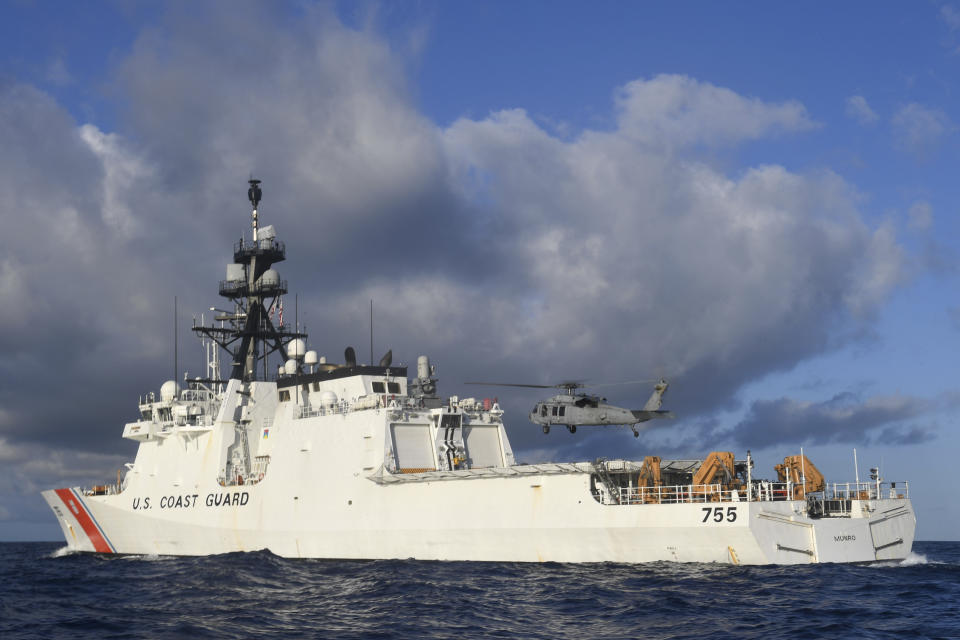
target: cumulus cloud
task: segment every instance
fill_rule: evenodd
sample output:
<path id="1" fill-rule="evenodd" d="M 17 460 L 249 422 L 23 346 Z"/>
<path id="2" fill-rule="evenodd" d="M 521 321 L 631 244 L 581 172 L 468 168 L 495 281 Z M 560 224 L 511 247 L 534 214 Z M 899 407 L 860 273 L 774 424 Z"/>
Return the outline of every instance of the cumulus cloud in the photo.
<path id="1" fill-rule="evenodd" d="M 891 121 L 894 131 L 897 146 L 922 158 L 933 152 L 945 139 L 957 130 L 956 126 L 942 110 L 923 106 L 917 103 L 911 103 L 902 107 L 896 112 Z"/>
<path id="2" fill-rule="evenodd" d="M 777 166 L 754 167 L 733 178 L 692 160 L 678 161 L 637 141 L 637 122 L 630 133 L 587 131 L 571 142 L 553 138 L 520 110 L 495 113 L 483 121 L 459 120 L 445 132 L 444 140 L 456 172 L 477 202 L 493 203 L 484 214 L 499 217 L 504 258 L 531 294 L 518 300 L 517 320 L 512 330 L 523 334 L 522 344 L 539 359 L 553 362 L 557 377 L 602 352 L 613 373 L 625 375 L 630 362 L 640 369 L 667 365 L 675 371 L 711 375 L 722 369 L 736 377 L 781 367 L 827 347 L 831 331 L 845 314 L 869 314 L 902 277 L 902 253 L 890 228 L 869 229 L 856 211 L 857 193 L 835 174 L 797 175 Z M 700 91 L 693 83 L 683 82 L 695 94 Z M 562 356 L 550 351 L 562 344 Z M 615 354 L 630 354 L 617 363 Z"/>
<path id="3" fill-rule="evenodd" d="M 876 113 L 869 105 L 864 97 L 859 95 L 855 95 L 847 98 L 845 112 L 847 116 L 855 120 L 862 125 L 868 125 L 876 123 L 880 118 Z"/>
<path id="4" fill-rule="evenodd" d="M 795 101 L 772 103 L 741 96 L 732 90 L 678 75 L 660 75 L 650 80 L 638 80 L 628 83 L 616 92 L 615 101 L 618 111 L 618 131 L 623 136 L 644 143 L 657 146 L 680 147 L 695 144 L 715 145 L 753 139 L 779 131 L 801 131 L 817 126 L 810 119 L 803 105 Z"/>

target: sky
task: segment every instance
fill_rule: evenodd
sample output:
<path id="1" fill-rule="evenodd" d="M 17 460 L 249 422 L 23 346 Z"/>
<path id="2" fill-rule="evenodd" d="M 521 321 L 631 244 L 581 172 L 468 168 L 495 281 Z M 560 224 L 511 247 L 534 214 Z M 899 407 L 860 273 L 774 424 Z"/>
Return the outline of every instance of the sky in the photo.
<path id="1" fill-rule="evenodd" d="M 441 394 L 499 397 L 516 455 L 522 461 L 700 457 L 713 450 L 752 451 L 756 477 L 776 477 L 772 466 L 802 449 L 832 483 L 854 481 L 853 449 L 862 479 L 877 465 L 886 481 L 908 481 L 918 518 L 918 540 L 958 540 L 960 510 L 949 489 L 959 448 L 956 350 L 960 329 L 958 212 L 960 117 L 960 2 L 735 3 L 411 2 L 41 2 L 6 0 L 0 31 L 0 455 L 0 540 L 58 540 L 61 532 L 38 492 L 49 487 L 102 484 L 135 455 L 136 443 L 120 438 L 124 423 L 136 419 L 138 399 L 174 375 L 174 297 L 177 301 L 179 373 L 203 374 L 202 352 L 188 325 L 220 300 L 215 289 L 249 220 L 246 179 L 263 179 L 260 216 L 287 244 L 287 261 L 277 266 L 291 288 L 285 306 L 310 333 L 309 346 L 336 362 L 349 344 L 366 360 L 392 348 L 395 360 L 413 365 L 422 353 L 438 365 Z M 471 379 L 547 385 L 576 378 L 596 385 L 660 377 L 671 380 L 664 406 L 678 417 L 649 424 L 636 440 L 627 429 L 588 428 L 544 434 L 525 417 L 540 392 L 464 386 Z M 601 392 L 615 404 L 639 409 L 650 392 L 649 384 L 609 384 Z M 369 349 L 369 300 L 375 307 L 374 354 Z"/>

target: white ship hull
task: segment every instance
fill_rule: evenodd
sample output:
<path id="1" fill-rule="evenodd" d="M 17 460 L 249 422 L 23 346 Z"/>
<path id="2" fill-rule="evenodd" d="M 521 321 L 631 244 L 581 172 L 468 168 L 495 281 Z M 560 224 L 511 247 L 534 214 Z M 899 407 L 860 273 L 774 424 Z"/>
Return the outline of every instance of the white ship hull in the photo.
<path id="1" fill-rule="evenodd" d="M 302 495 L 294 506 L 291 495 L 273 495 L 267 483 L 234 492 L 247 504 L 208 506 L 204 503 L 225 492 L 220 486 L 196 493 L 196 507 L 135 513 L 124 496 L 80 496 L 78 491 L 71 492 L 81 513 L 89 514 L 93 533 L 54 491 L 43 492 L 49 504 L 57 509 L 68 545 L 72 550 L 135 554 L 205 555 L 265 549 L 284 557 L 546 562 L 612 562 L 635 563 L 656 561 L 715 562 L 741 564 L 798 564 L 818 562 L 862 562 L 904 558 L 912 547 L 915 518 L 908 499 L 867 501 L 856 508 L 874 511 L 862 517 L 815 519 L 798 516 L 803 501 L 767 503 L 722 503 L 723 522 L 703 521 L 704 511 L 715 503 L 611 506 L 594 502 L 581 479 L 573 476 L 531 487 L 530 478 L 466 480 L 412 487 L 424 494 L 420 500 L 404 487 L 378 487 L 372 493 L 359 493 L 350 508 L 327 509 L 316 496 Z M 583 498 L 571 504 L 571 487 L 579 484 Z M 518 495 L 481 507 L 491 495 Z M 438 500 L 449 500 L 450 511 L 435 508 Z M 388 509 L 392 502 L 422 507 Z M 725 521 L 731 511 L 737 514 L 735 523 Z M 151 504 L 159 504 L 163 496 L 154 496 Z"/>
<path id="2" fill-rule="evenodd" d="M 745 564 L 835 562 L 860 562 L 905 558 L 913 543 L 915 518 L 909 498 L 850 499 L 848 513 L 840 517 L 808 517 L 806 500 L 731 501 L 732 495 L 712 496 L 714 500 L 659 504 L 601 504 L 591 484 L 590 465 L 511 465 L 481 470 L 390 474 L 374 467 L 392 423 L 388 410 L 374 409 L 333 416 L 286 421 L 281 413 L 272 431 L 271 463 L 261 482 L 229 487 L 213 482 L 225 432 L 214 429 L 199 434 L 186 430 L 143 445 L 122 492 L 112 495 L 85 495 L 78 489 L 43 492 L 59 521 L 71 550 L 137 554 L 203 555 L 266 549 L 283 557 L 550 562 L 715 562 Z"/>

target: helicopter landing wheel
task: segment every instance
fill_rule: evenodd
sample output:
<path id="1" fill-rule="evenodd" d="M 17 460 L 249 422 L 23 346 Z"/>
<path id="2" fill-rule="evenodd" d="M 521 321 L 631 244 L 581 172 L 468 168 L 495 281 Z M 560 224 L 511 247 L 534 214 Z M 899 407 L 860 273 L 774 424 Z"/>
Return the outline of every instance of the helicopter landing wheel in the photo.
<path id="1" fill-rule="evenodd" d="M 544 434 L 549 434 L 550 429 L 549 425 L 544 425 L 542 428 Z"/>
<path id="2" fill-rule="evenodd" d="M 639 433 L 635 426 L 630 429 L 632 429 L 634 437 L 637 438 L 639 437 Z"/>
<path id="3" fill-rule="evenodd" d="M 572 434 L 576 433 L 577 429 L 578 428 L 574 425 L 569 425 L 568 428 L 569 432 Z"/>

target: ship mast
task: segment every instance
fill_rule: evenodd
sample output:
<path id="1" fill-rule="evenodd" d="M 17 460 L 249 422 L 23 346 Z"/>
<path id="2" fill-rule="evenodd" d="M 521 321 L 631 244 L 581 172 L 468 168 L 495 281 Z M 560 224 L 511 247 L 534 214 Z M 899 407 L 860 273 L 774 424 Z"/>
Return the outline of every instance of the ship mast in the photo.
<path id="1" fill-rule="evenodd" d="M 275 238 L 272 227 L 259 228 L 258 208 L 262 197 L 259 179 L 249 179 L 248 197 L 252 206 L 251 222 L 252 228 L 252 241 L 242 239 L 234 245 L 234 262 L 227 267 L 227 279 L 220 282 L 219 294 L 233 303 L 233 311 L 221 311 L 215 318 L 222 326 L 193 326 L 192 331 L 213 340 L 230 354 L 232 366 L 230 378 L 247 382 L 267 378 L 267 357 L 278 351 L 283 361 L 287 360 L 286 345 L 295 338 L 306 339 L 306 333 L 285 330 L 281 322 L 275 327 L 268 309 L 273 307 L 281 295 L 287 293 L 287 284 L 271 266 L 285 259 L 285 244 Z"/>

